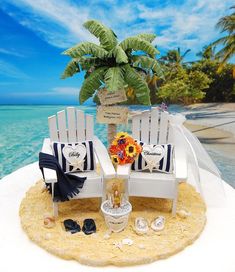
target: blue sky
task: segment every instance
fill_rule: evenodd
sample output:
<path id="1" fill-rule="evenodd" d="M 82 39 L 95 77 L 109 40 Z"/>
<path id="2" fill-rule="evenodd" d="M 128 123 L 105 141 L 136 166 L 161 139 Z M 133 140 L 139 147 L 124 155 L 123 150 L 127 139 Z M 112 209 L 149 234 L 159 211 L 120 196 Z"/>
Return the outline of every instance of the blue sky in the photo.
<path id="1" fill-rule="evenodd" d="M 61 81 L 60 76 L 68 61 L 67 57 L 59 54 L 65 49 L 81 41 L 87 40 L 97 42 L 81 25 L 88 19 L 98 19 L 113 29 L 121 40 L 128 36 L 143 32 L 152 32 L 157 34 L 154 44 L 158 45 L 159 51 L 163 54 L 169 49 L 174 49 L 178 47 L 183 51 L 189 48 L 193 51 L 187 56 L 188 60 L 196 59 L 195 54 L 200 51 L 202 47 L 221 36 L 214 27 L 219 18 L 229 13 L 229 7 L 234 4 L 234 0 L 188 0 L 162 1 L 158 0 L 134 1 L 122 1 L 110 0 L 106 1 L 92 0 L 88 1 L 56 0 L 0 0 L 0 104 L 78 104 L 78 94 L 83 78 L 83 74 Z"/>

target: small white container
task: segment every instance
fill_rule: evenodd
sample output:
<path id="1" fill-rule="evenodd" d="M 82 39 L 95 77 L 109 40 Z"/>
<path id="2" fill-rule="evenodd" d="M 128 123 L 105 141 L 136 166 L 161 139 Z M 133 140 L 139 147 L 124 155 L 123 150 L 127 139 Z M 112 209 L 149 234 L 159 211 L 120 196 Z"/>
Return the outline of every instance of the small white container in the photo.
<path id="1" fill-rule="evenodd" d="M 111 208 L 110 206 L 110 202 L 107 200 L 103 202 L 101 206 L 101 209 L 104 215 L 105 221 L 109 229 L 113 232 L 121 232 L 127 226 L 130 212 L 132 211 L 132 207 L 130 203 L 127 200 L 121 207 L 117 208 Z"/>

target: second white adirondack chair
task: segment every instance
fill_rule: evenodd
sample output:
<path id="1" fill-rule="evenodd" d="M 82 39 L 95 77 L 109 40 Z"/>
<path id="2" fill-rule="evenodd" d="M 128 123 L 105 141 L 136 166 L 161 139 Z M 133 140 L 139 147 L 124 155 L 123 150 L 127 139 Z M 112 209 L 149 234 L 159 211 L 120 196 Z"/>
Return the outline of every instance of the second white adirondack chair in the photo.
<path id="1" fill-rule="evenodd" d="M 131 171 L 131 164 L 122 165 L 117 167 L 117 177 L 128 179 L 128 190 L 129 196 L 147 197 L 166 198 L 173 200 L 172 213 L 174 216 L 176 212 L 178 185 L 178 181 L 185 181 L 187 178 L 187 167 L 186 154 L 182 145 L 179 131 L 176 128 L 174 116 L 166 112 L 161 112 L 156 108 L 152 108 L 151 111 L 145 111 L 132 117 L 132 137 L 147 144 L 164 144 L 171 143 L 174 145 L 173 172 L 172 174 L 156 172 L 151 173 L 149 172 Z"/>
<path id="2" fill-rule="evenodd" d="M 85 115 L 83 111 L 77 110 L 73 107 L 67 107 L 67 113 L 63 110 L 52 116 L 48 118 L 49 126 L 50 138 L 46 138 L 43 143 L 42 152 L 53 155 L 51 145 L 51 141 L 62 142 L 79 142 L 87 140 L 92 140 L 94 145 L 94 149 L 96 161 L 100 164 L 101 170 L 99 175 L 96 170 L 92 171 L 86 171 L 77 173 L 77 175 L 83 177 L 83 176 L 87 177 L 83 187 L 80 192 L 75 198 L 83 198 L 102 197 L 105 189 L 103 185 L 105 179 L 114 178 L 116 175 L 116 173 L 106 149 L 102 142 L 95 136 L 93 131 L 94 125 L 93 116 L 87 114 Z M 52 183 L 52 200 L 53 198 L 53 189 L 54 185 L 57 181 L 56 172 L 50 169 L 44 169 L 45 181 L 48 183 Z M 53 202 L 53 207 L 54 215 L 57 216 L 58 214 L 58 203 Z"/>

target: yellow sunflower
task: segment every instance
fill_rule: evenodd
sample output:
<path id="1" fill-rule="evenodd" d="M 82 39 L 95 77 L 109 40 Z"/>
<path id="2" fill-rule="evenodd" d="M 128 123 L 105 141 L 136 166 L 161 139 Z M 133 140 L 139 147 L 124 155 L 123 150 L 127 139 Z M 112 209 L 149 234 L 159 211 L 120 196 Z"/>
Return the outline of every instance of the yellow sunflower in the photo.
<path id="1" fill-rule="evenodd" d="M 130 157 L 135 157 L 137 154 L 136 146 L 132 144 L 128 144 L 125 149 L 126 155 Z"/>
<path id="2" fill-rule="evenodd" d="M 115 137 L 117 139 L 121 139 L 125 138 L 129 136 L 128 133 L 124 132 L 118 132 Z"/>
<path id="3" fill-rule="evenodd" d="M 118 156 L 116 155 L 111 155 L 111 159 L 113 164 L 115 165 L 118 164 L 119 160 L 118 161 Z"/>

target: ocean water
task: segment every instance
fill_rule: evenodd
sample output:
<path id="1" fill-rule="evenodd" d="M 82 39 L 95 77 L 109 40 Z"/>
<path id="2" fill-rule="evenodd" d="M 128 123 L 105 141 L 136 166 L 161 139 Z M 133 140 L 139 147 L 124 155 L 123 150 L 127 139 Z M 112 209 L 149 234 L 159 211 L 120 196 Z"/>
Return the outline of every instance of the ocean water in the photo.
<path id="1" fill-rule="evenodd" d="M 54 106 L 48 105 L 0 105 L 0 178 L 28 164 L 38 160 L 38 154 L 42 147 L 43 139 L 49 136 L 47 118 L 57 112 L 66 108 L 64 105 L 58 105 Z M 208 146 L 207 149 L 209 153 L 219 168 L 223 175 L 223 178 L 227 181 L 235 188 L 235 184 L 234 163 L 231 164 L 229 159 L 220 154 L 214 150 L 208 150 Z M 95 123 L 95 133 L 107 146 L 107 125 Z M 96 115 L 96 107 L 79 106 L 80 109 L 89 114 Z M 169 111 L 172 112 L 179 112 L 184 109 L 178 106 L 170 106 Z M 146 109 L 149 107 L 135 106 L 131 106 L 132 110 Z M 130 130 L 130 126 L 119 126 L 118 130 Z"/>

